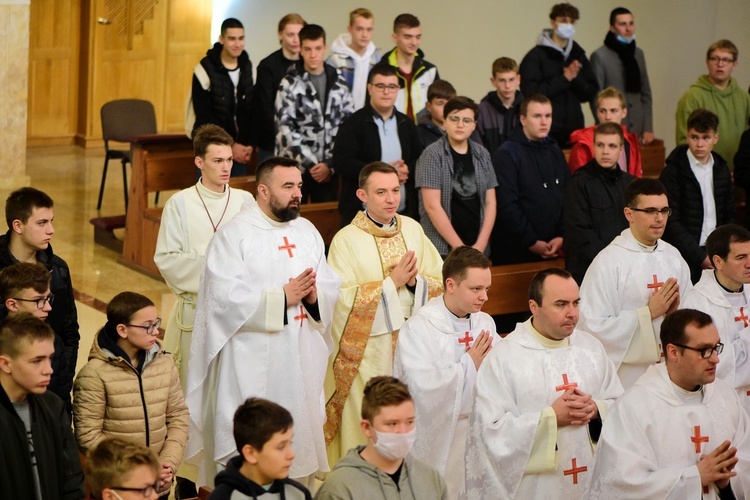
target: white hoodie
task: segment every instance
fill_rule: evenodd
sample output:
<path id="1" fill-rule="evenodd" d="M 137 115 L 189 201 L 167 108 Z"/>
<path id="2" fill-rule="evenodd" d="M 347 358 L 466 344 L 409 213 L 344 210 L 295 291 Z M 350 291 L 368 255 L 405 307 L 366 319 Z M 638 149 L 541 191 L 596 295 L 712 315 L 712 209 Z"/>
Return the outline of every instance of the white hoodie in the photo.
<path id="1" fill-rule="evenodd" d="M 354 51 L 349 46 L 351 43 L 351 35 L 348 33 L 341 33 L 331 45 L 331 53 L 326 62 L 331 65 L 337 68 L 344 76 L 353 96 L 355 109 L 360 109 L 364 106 L 366 93 L 366 87 L 368 74 L 371 68 L 380 60 L 381 56 L 378 52 L 373 42 L 370 42 L 366 49 L 365 53 L 361 56 Z"/>

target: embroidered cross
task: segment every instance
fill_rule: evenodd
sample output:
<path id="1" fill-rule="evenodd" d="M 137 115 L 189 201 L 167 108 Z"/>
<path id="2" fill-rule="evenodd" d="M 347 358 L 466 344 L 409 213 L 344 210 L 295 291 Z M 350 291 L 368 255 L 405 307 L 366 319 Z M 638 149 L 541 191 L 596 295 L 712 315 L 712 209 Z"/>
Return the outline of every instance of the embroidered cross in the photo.
<path id="1" fill-rule="evenodd" d="M 695 452 L 700 454 L 701 448 L 701 443 L 708 442 L 710 437 L 706 436 L 701 436 L 700 431 L 700 426 L 694 426 L 694 435 L 689 439 L 694 443 L 695 447 Z"/>
<path id="2" fill-rule="evenodd" d="M 663 282 L 659 282 L 655 273 L 653 276 L 653 283 L 649 284 L 647 284 L 647 288 L 649 289 L 653 289 L 652 295 L 655 295 L 664 284 Z"/>
<path id="3" fill-rule="evenodd" d="M 572 462 L 572 468 L 564 471 L 564 476 L 573 475 L 573 484 L 576 485 L 578 484 L 578 474 L 582 473 L 587 471 L 587 466 L 577 467 L 577 459 L 573 457 Z"/>
<path id="4" fill-rule="evenodd" d="M 308 316 L 305 312 L 304 314 L 303 306 L 300 305 L 300 314 L 294 317 L 294 320 L 300 320 L 300 327 L 302 327 L 304 319 L 309 317 Z"/>
<path id="5" fill-rule="evenodd" d="M 470 336 L 470 332 L 466 331 L 468 332 L 465 332 L 465 336 L 462 338 L 458 339 L 458 343 L 463 344 L 465 344 L 466 351 L 468 351 L 470 347 L 468 343 L 474 340 L 474 338 Z"/>
<path id="6" fill-rule="evenodd" d="M 293 254 L 292 249 L 293 249 L 297 248 L 295 244 L 290 244 L 286 236 L 283 237 L 284 242 L 284 246 L 278 246 L 278 250 L 282 251 L 286 250 L 288 252 L 289 258 L 293 258 Z"/>
<path id="7" fill-rule="evenodd" d="M 570 382 L 569 383 L 567 374 L 563 374 L 562 377 L 563 381 L 563 385 L 556 386 L 556 391 L 564 391 L 570 388 L 577 388 L 578 384 L 574 382 Z"/>
<path id="8" fill-rule="evenodd" d="M 744 307 L 740 307 L 740 315 L 733 319 L 737 322 L 741 321 L 744 323 L 744 327 L 748 327 L 748 319 L 750 319 L 744 312 Z"/>

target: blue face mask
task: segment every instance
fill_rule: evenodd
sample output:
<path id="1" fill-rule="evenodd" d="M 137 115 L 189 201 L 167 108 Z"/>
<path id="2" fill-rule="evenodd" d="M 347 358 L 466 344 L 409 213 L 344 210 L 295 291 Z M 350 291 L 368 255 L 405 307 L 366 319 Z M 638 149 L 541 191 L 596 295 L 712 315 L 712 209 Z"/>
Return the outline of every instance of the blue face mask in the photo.
<path id="1" fill-rule="evenodd" d="M 626 38 L 620 35 L 618 35 L 617 38 L 618 41 L 624 44 L 628 44 L 632 43 L 635 39 L 635 35 L 629 38 Z"/>
<path id="2" fill-rule="evenodd" d="M 571 23 L 561 23 L 557 25 L 556 32 L 559 37 L 563 39 L 568 40 L 572 38 L 575 34 L 575 26 Z"/>

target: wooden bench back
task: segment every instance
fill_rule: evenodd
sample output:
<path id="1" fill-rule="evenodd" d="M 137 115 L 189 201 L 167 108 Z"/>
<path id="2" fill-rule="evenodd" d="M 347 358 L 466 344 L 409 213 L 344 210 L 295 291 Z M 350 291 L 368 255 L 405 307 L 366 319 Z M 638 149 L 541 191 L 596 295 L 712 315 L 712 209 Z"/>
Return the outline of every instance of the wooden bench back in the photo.
<path id="1" fill-rule="evenodd" d="M 311 221 L 320 233 L 326 246 L 329 247 L 333 238 L 340 228 L 340 223 L 341 217 L 338 211 L 338 202 L 333 202 L 328 202 L 308 204 L 302 204 L 300 212 L 301 216 Z"/>
<path id="2" fill-rule="evenodd" d="M 565 267 L 563 258 L 549 261 L 492 267 L 492 283 L 487 301 L 482 309 L 486 314 L 495 315 L 528 312 L 528 288 L 533 276 L 541 270 L 553 267 Z"/>

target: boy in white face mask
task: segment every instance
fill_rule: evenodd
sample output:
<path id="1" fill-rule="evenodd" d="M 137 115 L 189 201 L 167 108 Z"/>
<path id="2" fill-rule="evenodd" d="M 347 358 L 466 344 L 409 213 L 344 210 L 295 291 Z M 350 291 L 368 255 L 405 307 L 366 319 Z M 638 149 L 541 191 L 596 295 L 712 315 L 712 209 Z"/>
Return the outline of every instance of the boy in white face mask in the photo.
<path id="1" fill-rule="evenodd" d="M 340 460 L 315 496 L 315 500 L 350 499 L 364 500 L 397 499 L 410 500 L 422 498 L 446 500 L 448 496 L 445 482 L 438 471 L 409 455 L 416 436 L 416 426 L 415 407 L 407 386 L 396 378 L 388 376 L 378 376 L 370 379 L 365 386 L 361 412 L 362 416 L 361 428 L 369 444 L 351 449 L 345 457 Z"/>

